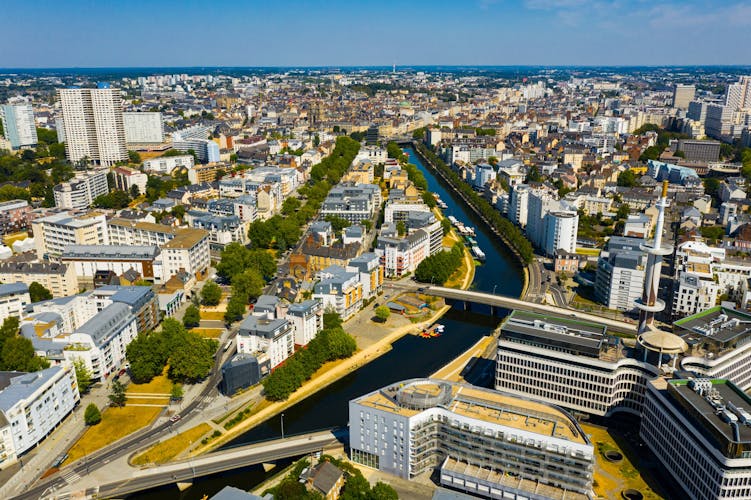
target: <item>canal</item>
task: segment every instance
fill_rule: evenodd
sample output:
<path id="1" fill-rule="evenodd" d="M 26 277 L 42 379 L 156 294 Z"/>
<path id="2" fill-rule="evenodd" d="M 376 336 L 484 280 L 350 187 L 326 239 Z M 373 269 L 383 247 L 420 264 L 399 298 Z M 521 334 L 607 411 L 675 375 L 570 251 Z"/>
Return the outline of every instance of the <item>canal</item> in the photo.
<path id="1" fill-rule="evenodd" d="M 397 381 L 429 375 L 467 349 L 497 326 L 499 318 L 453 308 L 439 321 L 446 326 L 445 332 L 440 338 L 426 339 L 408 334 L 392 345 L 392 350 L 301 402 L 284 411 L 284 434 L 302 433 L 320 429 L 347 425 L 349 400 Z M 424 166 L 412 147 L 404 149 L 410 159 L 424 173 L 430 190 L 438 194 L 448 206 L 444 213 L 476 228 L 476 241 L 486 255 L 486 262 L 477 269 L 472 287 L 479 290 L 518 297 L 523 287 L 523 274 L 515 259 L 453 191 Z M 194 486 L 181 493 L 173 486 L 148 491 L 128 497 L 142 499 L 172 499 L 191 500 L 213 495 L 225 485 L 248 489 L 261 482 L 265 475 L 259 466 L 210 477 L 197 481 Z M 229 443 L 227 447 L 273 438 L 280 437 L 282 421 L 280 416 L 263 423 Z"/>

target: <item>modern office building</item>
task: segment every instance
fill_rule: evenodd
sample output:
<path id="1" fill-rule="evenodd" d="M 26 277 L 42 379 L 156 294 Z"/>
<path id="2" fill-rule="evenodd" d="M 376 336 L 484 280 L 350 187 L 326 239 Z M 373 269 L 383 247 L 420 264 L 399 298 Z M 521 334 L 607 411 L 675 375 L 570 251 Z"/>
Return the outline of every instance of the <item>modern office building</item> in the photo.
<path id="1" fill-rule="evenodd" d="M 32 227 L 37 254 L 39 260 L 56 260 L 62 253 L 66 246 L 75 244 L 86 245 L 109 245 L 109 237 L 106 218 L 104 214 L 92 212 L 84 216 L 78 216 L 70 215 L 67 211 L 33 220 Z"/>
<path id="2" fill-rule="evenodd" d="M 595 284 L 595 299 L 610 309 L 615 309 L 623 311 L 632 311 L 636 309 L 636 301 L 642 297 L 644 285 L 647 256 L 640 248 L 644 240 L 637 238 L 614 236 L 609 239 L 606 249 L 601 252 L 598 262 Z"/>
<path id="3" fill-rule="evenodd" d="M 10 144 L 13 150 L 36 147 L 38 141 L 33 109 L 31 103 L 10 103 L 5 105 L 0 106 L 0 118 L 2 122 L 5 137 Z"/>
<path id="4" fill-rule="evenodd" d="M 149 172 L 161 174 L 170 174 L 174 169 L 179 168 L 192 169 L 194 166 L 194 157 L 191 155 L 180 155 L 178 156 L 166 156 L 149 159 L 143 161 L 143 169 L 145 172 Z"/>
<path id="5" fill-rule="evenodd" d="M 514 310 L 502 324 L 498 344 L 495 388 L 516 395 L 533 398 L 563 407 L 575 412 L 604 416 L 620 411 L 639 414 L 643 404 L 646 383 L 660 373 L 656 367 L 641 360 L 641 356 L 631 348 L 627 348 L 619 338 L 608 334 L 605 326 L 571 319 L 565 319 Z"/>
<path id="6" fill-rule="evenodd" d="M 751 498 L 751 412 L 751 398 L 731 382 L 721 379 L 700 378 L 669 380 L 662 378 L 649 382 L 644 411 L 641 421 L 640 437 L 683 491 L 688 499 L 707 500 L 738 498 Z"/>
<path id="7" fill-rule="evenodd" d="M 162 115 L 160 112 L 123 112 L 123 120 L 125 135 L 125 140 L 127 145 L 140 145 L 159 144 L 164 142 L 164 135 Z"/>
<path id="8" fill-rule="evenodd" d="M 487 498 L 525 499 L 536 500 L 560 498 L 583 500 L 591 497 L 595 456 L 592 444 L 573 417 L 556 406 L 479 387 L 432 379 L 412 379 L 393 384 L 349 401 L 350 450 L 352 461 L 408 480 L 437 467 L 442 485 Z"/>
<path id="9" fill-rule="evenodd" d="M 680 139 L 678 142 L 677 150 L 684 152 L 686 160 L 705 162 L 716 162 L 719 160 L 720 148 L 720 142 L 716 141 L 705 141 L 684 139 Z"/>
<path id="10" fill-rule="evenodd" d="M 673 97 L 672 102 L 674 108 L 683 109 L 688 109 L 689 104 L 694 98 L 696 89 L 694 85 L 676 84 L 673 90 Z"/>
<path id="11" fill-rule="evenodd" d="M 63 364 L 32 373 L 14 372 L 0 372 L 0 470 L 16 462 L 18 457 L 36 445 L 51 433 L 54 429 L 74 408 L 80 400 L 74 368 L 71 364 Z"/>
<path id="12" fill-rule="evenodd" d="M 680 363 L 681 369 L 693 372 L 702 377 L 728 379 L 743 390 L 751 390 L 751 313 L 721 306 L 716 306 L 674 322 L 674 333 L 682 338 L 688 345 L 688 349 Z"/>
<path id="13" fill-rule="evenodd" d="M 97 170 L 79 174 L 69 181 L 56 185 L 53 189 L 55 204 L 56 207 L 66 209 L 89 209 L 96 198 L 109 192 L 107 180 L 107 170 Z"/>
<path id="14" fill-rule="evenodd" d="M 110 88 L 109 84 L 101 83 L 95 88 L 82 88 L 74 87 L 58 90 L 57 95 L 60 106 L 65 133 L 66 156 L 70 162 L 75 163 L 85 159 L 103 166 L 112 166 L 115 162 L 128 160 L 123 119 L 122 102 L 119 90 Z"/>

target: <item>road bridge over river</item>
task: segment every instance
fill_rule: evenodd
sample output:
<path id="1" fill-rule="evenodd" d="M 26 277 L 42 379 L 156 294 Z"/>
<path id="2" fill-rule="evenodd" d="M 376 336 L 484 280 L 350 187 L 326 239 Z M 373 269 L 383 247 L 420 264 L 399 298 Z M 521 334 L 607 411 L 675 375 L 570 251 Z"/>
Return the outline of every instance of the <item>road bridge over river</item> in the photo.
<path id="1" fill-rule="evenodd" d="M 512 310 L 521 310 L 567 318 L 572 318 L 604 325 L 613 332 L 637 335 L 637 327 L 636 323 L 629 323 L 582 312 L 577 310 L 536 303 L 510 297 L 488 293 L 435 286 L 412 284 L 392 283 L 385 286 L 404 291 L 418 292 L 451 300 L 485 305 Z"/>
<path id="2" fill-rule="evenodd" d="M 105 498 L 120 497 L 137 492 L 173 483 L 189 486 L 195 478 L 282 459 L 319 452 L 341 446 L 347 434 L 346 428 L 315 432 L 235 447 L 186 460 L 140 469 L 121 470 L 116 481 L 92 485 L 85 476 L 75 483 L 61 489 L 48 488 L 41 497 L 45 499 L 89 498 L 94 497 Z"/>

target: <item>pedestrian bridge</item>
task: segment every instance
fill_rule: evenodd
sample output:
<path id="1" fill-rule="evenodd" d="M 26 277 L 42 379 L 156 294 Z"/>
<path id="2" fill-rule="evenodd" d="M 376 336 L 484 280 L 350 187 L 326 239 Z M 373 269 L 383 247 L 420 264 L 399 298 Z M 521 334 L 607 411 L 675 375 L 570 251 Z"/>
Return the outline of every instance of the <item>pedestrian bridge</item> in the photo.
<path id="1" fill-rule="evenodd" d="M 195 478 L 282 459 L 314 453 L 341 446 L 347 434 L 347 429 L 336 428 L 331 430 L 315 432 L 239 446 L 190 459 L 141 469 L 124 470 L 120 479 L 80 491 L 74 489 L 74 485 L 67 491 L 50 492 L 42 498 L 71 498 L 84 497 L 117 498 L 140 491 L 174 483 L 181 487 L 189 487 Z"/>
<path id="2" fill-rule="evenodd" d="M 450 300 L 467 303 L 483 304 L 495 309 L 495 307 L 512 310 L 521 310 L 567 318 L 574 318 L 579 320 L 601 324 L 607 326 L 608 330 L 615 332 L 636 335 L 638 326 L 634 323 L 630 323 L 587 313 L 572 309 L 568 309 L 545 304 L 530 302 L 510 297 L 488 293 L 469 290 L 465 290 L 436 286 L 422 286 L 414 284 L 401 284 L 393 283 L 392 287 L 397 289 L 414 292 L 419 291 L 426 294 Z"/>

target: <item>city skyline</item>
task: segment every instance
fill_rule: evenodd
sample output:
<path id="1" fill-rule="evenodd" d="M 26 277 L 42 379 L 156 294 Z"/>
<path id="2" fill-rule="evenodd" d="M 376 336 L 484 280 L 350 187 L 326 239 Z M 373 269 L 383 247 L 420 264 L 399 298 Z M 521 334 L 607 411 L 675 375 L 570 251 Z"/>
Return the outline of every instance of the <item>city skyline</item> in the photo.
<path id="1" fill-rule="evenodd" d="M 240 66 L 255 67 L 477 65 L 593 66 L 738 65 L 751 63 L 742 48 L 748 43 L 747 29 L 751 24 L 751 6 L 738 2 L 724 3 L 715 0 L 659 3 L 611 1 L 589 3 L 581 0 L 534 0 L 518 1 L 482 0 L 459 4 L 447 2 L 391 2 L 350 4 L 335 0 L 324 5 L 293 0 L 282 6 L 251 2 L 242 6 L 217 1 L 209 7 L 192 1 L 183 4 L 130 2 L 124 10 L 116 2 L 91 8 L 90 2 L 80 0 L 62 4 L 45 1 L 35 2 L 34 16 L 29 16 L 30 3 L 10 2 L 0 25 L 9 38 L 27 41 L 0 55 L 0 67 L 9 68 Z M 706 40 L 723 40 L 723 51 Z"/>

